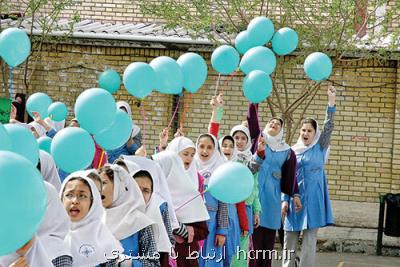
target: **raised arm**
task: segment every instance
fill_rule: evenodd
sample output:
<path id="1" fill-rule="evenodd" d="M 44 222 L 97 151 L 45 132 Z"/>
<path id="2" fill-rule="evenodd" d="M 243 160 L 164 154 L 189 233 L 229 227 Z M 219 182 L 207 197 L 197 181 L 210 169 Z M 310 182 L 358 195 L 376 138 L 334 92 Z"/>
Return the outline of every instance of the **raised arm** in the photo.
<path id="1" fill-rule="evenodd" d="M 249 106 L 248 110 L 247 119 L 248 128 L 249 128 L 252 145 L 252 151 L 254 154 L 257 148 L 257 144 L 258 138 L 260 134 L 260 128 L 258 118 L 258 104 L 252 104 L 252 102 Z"/>
<path id="2" fill-rule="evenodd" d="M 223 103 L 222 94 L 217 95 L 219 96 L 213 96 L 210 102 L 211 110 L 212 108 L 212 113 L 209 126 L 208 129 L 209 133 L 218 138 L 218 134 L 220 125 L 220 122 L 222 118 L 223 110 Z"/>
<path id="3" fill-rule="evenodd" d="M 331 137 L 333 131 L 334 125 L 334 114 L 336 110 L 336 104 L 335 106 L 336 98 L 336 90 L 333 86 L 329 86 L 328 91 L 328 106 L 326 111 L 326 115 L 324 123 L 324 127 L 321 134 L 319 141 L 321 148 L 324 149 L 328 148 L 330 143 Z"/>

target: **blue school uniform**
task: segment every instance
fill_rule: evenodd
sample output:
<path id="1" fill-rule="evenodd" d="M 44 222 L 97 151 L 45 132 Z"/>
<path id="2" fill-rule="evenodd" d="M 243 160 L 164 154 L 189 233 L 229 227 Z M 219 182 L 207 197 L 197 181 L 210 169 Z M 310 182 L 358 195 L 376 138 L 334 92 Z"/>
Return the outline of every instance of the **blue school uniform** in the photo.
<path id="1" fill-rule="evenodd" d="M 260 222 L 260 226 L 267 228 L 276 230 L 280 229 L 281 223 L 281 190 L 282 166 L 287 159 L 288 158 L 290 149 L 283 151 L 273 151 L 267 144 L 265 152 L 266 156 L 261 166 L 258 176 L 259 197 L 261 205 Z"/>
<path id="2" fill-rule="evenodd" d="M 204 240 L 203 246 L 200 251 L 199 262 L 199 267 L 223 267 L 224 259 L 226 256 L 226 251 L 225 246 L 219 247 L 215 246 L 215 237 L 217 234 L 227 236 L 228 234 L 228 223 L 223 223 L 223 217 L 228 217 L 228 208 L 226 203 L 223 203 L 214 198 L 208 191 L 204 195 L 206 206 L 209 213 L 210 218 L 207 222 L 209 233 L 206 240 Z M 205 191 L 207 188 L 207 184 L 204 187 Z"/>

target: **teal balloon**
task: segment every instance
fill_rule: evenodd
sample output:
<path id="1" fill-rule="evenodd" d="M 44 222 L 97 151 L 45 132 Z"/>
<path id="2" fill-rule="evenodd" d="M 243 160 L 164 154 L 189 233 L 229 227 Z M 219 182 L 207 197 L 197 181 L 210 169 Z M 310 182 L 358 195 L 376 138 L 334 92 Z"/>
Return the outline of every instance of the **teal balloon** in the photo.
<path id="1" fill-rule="evenodd" d="M 30 96 L 29 97 L 26 104 L 26 108 L 30 116 L 33 117 L 32 111 L 33 112 L 39 112 L 40 115 L 42 119 L 46 118 L 48 115 L 48 109 L 52 102 L 51 98 L 46 94 L 41 92 L 37 92 L 39 93 L 35 93 Z"/>
<path id="2" fill-rule="evenodd" d="M 125 70 L 123 76 L 123 82 L 125 87 L 130 94 L 140 99 L 142 99 L 149 95 L 156 86 L 156 75 L 154 71 L 150 65 L 146 63 L 140 62 L 134 62 L 129 65 Z"/>
<path id="3" fill-rule="evenodd" d="M 47 136 L 43 136 L 37 139 L 37 140 L 39 147 L 40 150 L 43 150 L 51 154 L 51 148 L 52 138 L 51 138 Z"/>
<path id="4" fill-rule="evenodd" d="M 276 66 L 276 57 L 272 50 L 266 47 L 259 46 L 249 49 L 244 55 L 240 63 L 240 68 L 245 74 L 249 74 L 252 70 L 260 70 L 264 72 L 269 75 L 275 70 Z"/>
<path id="5" fill-rule="evenodd" d="M 262 17 L 257 17 L 252 20 L 251 21 L 248 26 L 247 29 L 249 41 L 252 46 L 262 46 L 268 43 L 271 39 L 274 33 L 274 27 L 273 23 L 270 19 L 260 16 Z"/>
<path id="6" fill-rule="evenodd" d="M 75 127 L 67 127 L 58 132 L 53 139 L 51 146 L 51 153 L 57 166 L 66 172 L 71 173 L 75 171 L 81 170 L 85 169 L 90 166 L 93 160 L 95 153 L 95 145 L 93 140 L 91 136 L 88 132 L 81 128 Z"/>
<path id="7" fill-rule="evenodd" d="M 12 148 L 12 144 L 11 139 L 5 127 L 0 122 L 0 150 L 6 150 L 11 151 Z"/>
<path id="8" fill-rule="evenodd" d="M 249 37 L 248 36 L 248 32 L 246 31 L 242 31 L 236 36 L 235 41 L 235 47 L 239 53 L 243 55 L 244 54 L 251 48 L 252 48 Z"/>
<path id="9" fill-rule="evenodd" d="M 207 78 L 208 70 L 207 65 L 204 59 L 199 55 L 195 53 L 189 52 L 191 53 L 186 53 L 182 55 L 178 58 L 177 62 L 181 68 L 183 73 L 183 80 L 184 78 L 183 87 L 191 93 L 196 93 L 204 83 Z"/>
<path id="10" fill-rule="evenodd" d="M 98 81 L 99 87 L 106 90 L 112 94 L 113 93 L 117 92 L 120 87 L 121 83 L 121 79 L 119 73 L 116 71 L 112 69 L 107 69 L 109 70 L 104 71 L 99 77 Z"/>
<path id="11" fill-rule="evenodd" d="M 183 74 L 181 69 L 177 62 L 173 59 L 165 56 L 161 56 L 154 59 L 150 63 L 150 65 L 153 69 L 156 75 L 156 90 L 161 93 L 168 94 L 180 94 L 182 91 L 184 78 L 183 80 Z"/>
<path id="12" fill-rule="evenodd" d="M 304 69 L 306 74 L 311 80 L 318 81 L 322 81 L 328 79 L 332 71 L 333 66 L 330 57 L 323 53 L 319 52 L 314 52 L 307 57 L 304 63 Z"/>
<path id="13" fill-rule="evenodd" d="M 208 186 L 208 190 L 211 194 L 215 198 L 222 202 L 232 204 L 240 202 L 246 199 L 252 193 L 254 182 L 253 176 L 250 170 L 244 165 L 240 163 L 236 162 L 227 162 L 218 167 L 213 173 L 209 179 Z"/>
<path id="14" fill-rule="evenodd" d="M 47 191 L 43 181 L 43 177 L 35 166 L 25 158 L 15 153 L 8 151 L 0 151 L 0 207 L 1 211 L 0 230 L 0 256 L 13 253 L 20 248 L 32 238 L 38 230 L 43 219 L 47 208 Z"/>
<path id="15" fill-rule="evenodd" d="M 293 29 L 286 27 L 278 30 L 274 35 L 272 39 L 272 47 L 274 52 L 279 55 L 287 55 L 291 53 L 297 48 L 298 42 L 298 34 Z"/>
<path id="16" fill-rule="evenodd" d="M 81 127 L 87 131 L 92 134 L 96 134 L 110 126 L 114 120 L 116 112 L 116 104 L 114 99 L 112 95 L 107 91 L 103 89 L 97 88 L 92 88 L 84 91 L 79 95 L 75 103 L 74 111 L 77 119 Z"/>
<path id="17" fill-rule="evenodd" d="M 26 60 L 30 53 L 31 49 L 31 43 L 29 38 L 25 31 L 21 30 L 17 28 L 9 28 L 1 32 L 0 37 L 0 54 L 3 59 L 9 66 L 14 67 L 18 66 Z"/>
<path id="18" fill-rule="evenodd" d="M 262 71 L 254 70 L 249 73 L 243 80 L 243 88 L 244 96 L 252 103 L 258 103 L 262 102 L 271 94 L 272 90 L 272 81 L 269 75 Z"/>
<path id="19" fill-rule="evenodd" d="M 101 146 L 104 149 L 109 150 L 118 148 L 124 145 L 128 140 L 131 135 L 132 131 L 132 120 L 130 116 L 125 112 L 121 110 L 117 110 L 116 115 L 114 121 L 111 126 L 95 135 L 94 138 L 97 144 Z"/>
<path id="20" fill-rule="evenodd" d="M 20 155 L 24 157 L 29 160 L 32 164 L 36 166 L 38 162 L 39 158 L 39 147 L 37 141 L 33 135 L 28 129 L 17 124 L 6 124 L 4 126 L 7 132 L 11 139 L 12 148 L 11 151 Z"/>
<path id="21" fill-rule="evenodd" d="M 66 119 L 68 115 L 68 109 L 66 105 L 64 103 L 60 102 L 53 102 L 48 108 L 48 117 L 52 120 L 58 122 L 62 121 Z"/>
<path id="22" fill-rule="evenodd" d="M 212 54 L 211 58 L 211 62 L 212 66 L 215 70 L 221 74 L 225 75 L 230 74 L 236 70 L 238 66 L 240 60 L 240 56 L 236 49 L 231 46 L 226 45 L 222 45 L 215 49 Z"/>

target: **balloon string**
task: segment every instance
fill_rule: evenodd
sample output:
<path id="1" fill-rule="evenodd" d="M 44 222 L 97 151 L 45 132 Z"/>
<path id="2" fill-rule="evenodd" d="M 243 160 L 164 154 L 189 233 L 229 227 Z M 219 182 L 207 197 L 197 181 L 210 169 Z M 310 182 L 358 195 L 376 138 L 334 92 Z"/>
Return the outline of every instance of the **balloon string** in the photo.
<path id="1" fill-rule="evenodd" d="M 171 119 L 168 125 L 168 128 L 170 128 L 175 117 L 179 108 L 179 107 L 181 96 L 179 96 L 177 102 L 175 109 L 175 110 Z"/>
<path id="2" fill-rule="evenodd" d="M 220 80 L 221 76 L 221 74 L 218 74 L 218 78 L 216 84 L 215 93 L 214 91 L 214 96 L 217 96 L 219 85 Z"/>
<path id="3" fill-rule="evenodd" d="M 102 167 L 102 163 L 105 153 L 104 149 L 102 149 L 101 158 L 100 156 L 100 161 L 99 161 L 97 169 L 101 169 L 99 168 Z"/>
<path id="4" fill-rule="evenodd" d="M 142 117 L 143 123 L 143 146 L 145 150 L 146 148 L 146 120 L 147 122 L 144 110 L 144 101 L 141 101 L 140 109 Z"/>
<path id="5" fill-rule="evenodd" d="M 185 101 L 185 104 L 182 117 L 180 123 L 180 127 L 178 128 L 182 128 L 183 126 L 183 125 L 185 118 L 187 110 L 191 97 L 191 93 L 188 93 L 187 101 Z"/>
<path id="6" fill-rule="evenodd" d="M 221 89 L 221 93 L 225 92 L 224 91 L 224 88 L 228 83 L 229 82 L 232 80 L 235 75 L 236 75 L 237 71 L 234 71 L 224 83 L 223 86 L 225 86 Z"/>
<path id="7" fill-rule="evenodd" d="M 10 99 L 12 99 L 12 68 L 10 65 Z"/>
<path id="8" fill-rule="evenodd" d="M 205 194 L 208 190 L 208 187 L 207 189 L 203 191 L 204 192 L 198 194 L 194 197 L 190 199 L 184 203 L 176 209 L 175 210 L 176 213 L 178 211 L 186 205 L 194 200 L 198 197 Z"/>

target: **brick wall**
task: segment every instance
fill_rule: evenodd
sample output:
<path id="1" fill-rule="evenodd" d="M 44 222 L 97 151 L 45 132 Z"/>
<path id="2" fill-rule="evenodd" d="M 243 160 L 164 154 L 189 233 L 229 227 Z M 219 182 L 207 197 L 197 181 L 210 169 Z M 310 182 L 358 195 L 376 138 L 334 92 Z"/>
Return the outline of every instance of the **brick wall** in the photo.
<path id="1" fill-rule="evenodd" d="M 338 92 L 337 111 L 329 161 L 327 168 L 330 193 L 333 199 L 376 202 L 380 193 L 400 191 L 400 120 L 398 111 L 399 105 L 399 63 L 395 61 L 380 61 L 367 60 L 357 61 L 353 60 L 336 66 L 331 79 L 337 84 Z M 41 91 L 48 93 L 54 101 L 64 101 L 68 106 L 72 117 L 74 99 L 85 89 L 95 87 L 98 75 L 107 67 L 112 67 L 122 74 L 127 65 L 134 61 L 148 62 L 155 57 L 165 55 L 177 58 L 185 51 L 157 49 L 130 48 L 64 44 L 65 45 L 46 46 L 31 84 L 30 93 Z M 192 95 L 189 102 L 187 93 L 183 96 L 176 121 L 182 119 L 184 104 L 188 105 L 187 113 L 184 119 L 184 129 L 188 137 L 195 141 L 198 135 L 206 131 L 210 116 L 209 100 L 214 93 L 218 76 L 209 66 L 209 79 L 198 93 Z M 241 92 L 242 74 L 238 74 L 232 77 L 221 77 L 219 89 L 224 92 L 226 105 L 222 123 L 221 134 L 228 134 L 231 128 L 245 119 L 248 104 Z M 158 133 L 169 124 L 173 111 L 173 97 L 155 93 L 144 100 L 147 119 L 146 134 L 150 147 L 154 147 L 158 142 Z M 300 93 L 306 82 L 302 66 L 298 65 L 284 70 L 290 101 Z M 322 125 L 327 101 L 326 84 L 323 84 L 312 103 L 308 108 L 305 116 L 315 117 Z M 143 128 L 143 123 L 139 108 L 134 104 L 138 101 L 121 88 L 115 98 L 128 101 L 131 105 L 134 114 L 133 119 Z M 267 103 L 261 103 L 259 114 L 262 128 L 271 116 Z M 14 91 L 23 91 L 20 69 L 14 69 Z M 279 92 L 283 90 L 282 81 L 276 80 L 275 84 Z M 209 62 L 210 54 L 204 51 L 203 56 Z M 294 116 L 295 121 L 300 116 L 299 110 Z M 299 136 L 296 132 L 294 142 Z"/>

